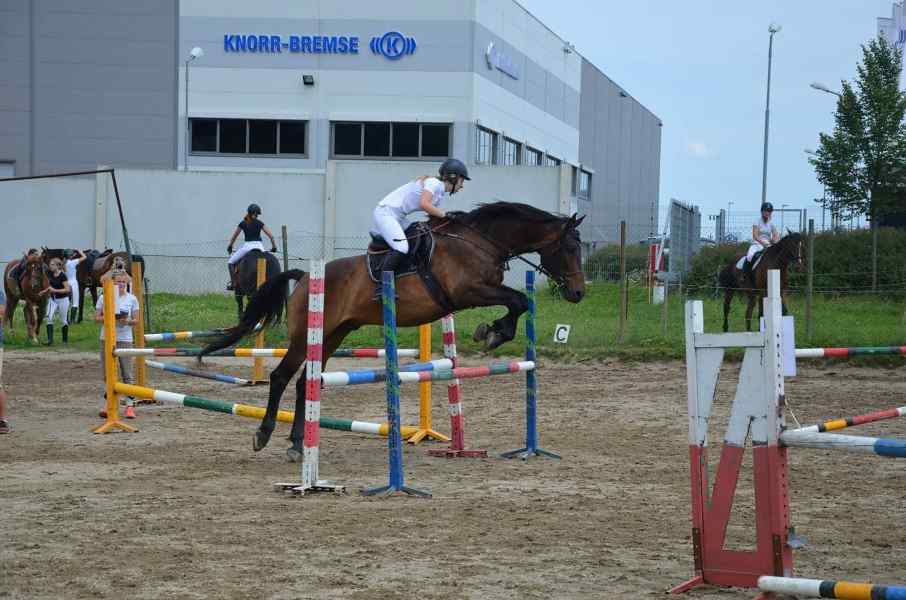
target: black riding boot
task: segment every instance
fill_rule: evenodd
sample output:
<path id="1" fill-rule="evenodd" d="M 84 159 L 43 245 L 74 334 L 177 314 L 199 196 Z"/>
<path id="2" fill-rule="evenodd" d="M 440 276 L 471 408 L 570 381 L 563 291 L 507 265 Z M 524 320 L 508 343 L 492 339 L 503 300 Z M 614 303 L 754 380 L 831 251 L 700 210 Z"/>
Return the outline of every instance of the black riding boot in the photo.
<path id="1" fill-rule="evenodd" d="M 228 264 L 229 280 L 227 287 L 227 291 L 232 291 L 235 289 L 234 280 L 234 267 Z"/>
<path id="2" fill-rule="evenodd" d="M 382 268 L 385 271 L 396 271 L 407 255 L 398 251 L 391 249 Z M 381 302 L 382 300 L 382 282 L 379 280 L 376 286 L 374 300 Z M 378 274 L 380 278 L 382 276 Z"/>
<path id="3" fill-rule="evenodd" d="M 746 283 L 754 283 L 753 280 L 752 262 L 746 259 L 743 264 L 743 268 L 742 270 L 743 274 L 743 278 Z"/>
<path id="4" fill-rule="evenodd" d="M 71 323 L 75 323 L 77 318 L 78 308 L 78 307 L 71 306 L 70 308 L 68 321 Z"/>
<path id="5" fill-rule="evenodd" d="M 51 324 L 47 324 L 46 326 L 47 338 L 47 342 L 43 345 L 49 346 L 53 344 L 53 325 Z"/>
<path id="6" fill-rule="evenodd" d="M 62 342 L 64 343 L 68 343 L 68 339 L 69 327 L 68 325 L 63 325 L 62 328 Z"/>

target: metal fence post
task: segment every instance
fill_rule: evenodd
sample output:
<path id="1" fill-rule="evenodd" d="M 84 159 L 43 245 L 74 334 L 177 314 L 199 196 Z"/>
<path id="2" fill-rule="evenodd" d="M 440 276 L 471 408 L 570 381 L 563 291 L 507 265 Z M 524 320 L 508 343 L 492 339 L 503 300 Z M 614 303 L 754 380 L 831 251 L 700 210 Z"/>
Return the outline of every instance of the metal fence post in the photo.
<path id="1" fill-rule="evenodd" d="M 809 219 L 808 224 L 807 249 L 807 278 L 806 301 L 805 311 L 806 331 L 806 337 L 808 341 L 811 341 L 813 333 L 813 314 L 812 310 L 813 306 L 814 272 L 814 219 Z"/>
<path id="2" fill-rule="evenodd" d="M 626 322 L 627 303 L 626 292 L 626 257 L 625 253 L 626 239 L 626 222 L 621 220 L 620 227 L 620 242 L 619 277 L 620 285 L 619 289 L 620 297 L 620 307 L 618 337 L 618 343 L 622 343 L 624 338 Z"/>

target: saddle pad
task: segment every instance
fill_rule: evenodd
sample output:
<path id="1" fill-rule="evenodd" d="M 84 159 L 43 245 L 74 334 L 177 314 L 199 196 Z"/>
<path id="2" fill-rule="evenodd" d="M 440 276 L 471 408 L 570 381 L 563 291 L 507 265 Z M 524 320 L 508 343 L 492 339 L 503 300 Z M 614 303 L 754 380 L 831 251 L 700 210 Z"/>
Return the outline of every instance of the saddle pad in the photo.
<path id="1" fill-rule="evenodd" d="M 396 279 L 418 273 L 421 268 L 429 272 L 435 246 L 435 240 L 433 235 L 423 223 L 415 223 L 406 228 L 405 235 L 409 239 L 410 251 L 396 270 Z M 380 276 L 387 257 L 389 248 L 383 238 L 372 235 L 373 240 L 366 253 L 366 264 L 369 276 L 374 283 L 380 283 Z"/>
<path id="2" fill-rule="evenodd" d="M 763 250 L 758 252 L 754 255 L 753 260 L 752 270 L 756 269 L 763 256 Z M 745 264 L 746 258 L 744 254 L 735 265 L 738 270 L 743 270 Z"/>

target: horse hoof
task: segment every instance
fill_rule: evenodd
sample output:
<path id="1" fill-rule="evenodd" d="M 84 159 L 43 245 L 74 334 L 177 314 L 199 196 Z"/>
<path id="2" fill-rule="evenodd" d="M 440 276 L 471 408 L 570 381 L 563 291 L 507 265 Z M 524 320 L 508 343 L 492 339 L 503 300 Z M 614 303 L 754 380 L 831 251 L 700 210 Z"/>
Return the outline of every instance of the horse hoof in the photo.
<path id="1" fill-rule="evenodd" d="M 303 462 L 303 453 L 293 447 L 291 447 L 286 450 L 287 462 L 294 463 L 299 463 Z"/>
<path id="2" fill-rule="evenodd" d="M 486 346 L 487 350 L 494 350 L 505 342 L 504 336 L 502 334 L 495 332 L 491 332 L 488 336 L 486 342 Z"/>
<path id="3" fill-rule="evenodd" d="M 480 324 L 476 329 L 473 335 L 473 341 L 478 342 L 482 342 L 486 340 L 488 336 L 490 330 L 490 326 L 486 324 Z"/>
<path id="4" fill-rule="evenodd" d="M 264 433 L 258 430 L 253 437 L 253 450 L 257 452 L 265 448 L 269 441 L 269 435 Z"/>

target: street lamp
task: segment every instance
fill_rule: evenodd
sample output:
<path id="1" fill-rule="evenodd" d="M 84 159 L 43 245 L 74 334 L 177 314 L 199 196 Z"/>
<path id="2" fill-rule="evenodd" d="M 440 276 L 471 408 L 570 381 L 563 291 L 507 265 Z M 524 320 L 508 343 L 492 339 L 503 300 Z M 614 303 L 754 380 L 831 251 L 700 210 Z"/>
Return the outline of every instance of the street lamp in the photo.
<path id="1" fill-rule="evenodd" d="M 189 100 L 189 64 L 196 59 L 201 57 L 205 54 L 202 48 L 196 46 L 191 49 L 188 57 L 185 62 L 185 132 L 184 155 L 184 169 L 188 171 L 188 149 L 190 142 Z"/>
<path id="2" fill-rule="evenodd" d="M 767 81 L 766 103 L 765 116 L 764 140 L 763 159 L 762 203 L 766 202 L 766 188 L 767 174 L 768 152 L 769 124 L 770 90 L 771 78 L 772 56 L 773 36 L 781 30 L 781 25 L 772 23 L 768 30 L 770 35 L 769 40 L 768 72 Z"/>
<path id="3" fill-rule="evenodd" d="M 842 94 L 833 90 L 829 88 L 825 85 L 819 82 L 811 82 L 810 87 L 816 90 L 820 91 L 837 96 L 838 98 L 843 96 Z"/>

